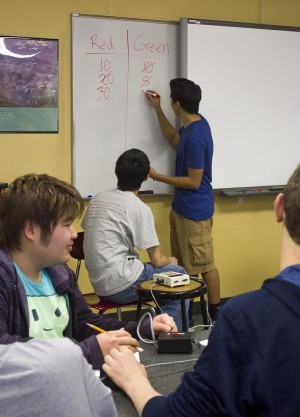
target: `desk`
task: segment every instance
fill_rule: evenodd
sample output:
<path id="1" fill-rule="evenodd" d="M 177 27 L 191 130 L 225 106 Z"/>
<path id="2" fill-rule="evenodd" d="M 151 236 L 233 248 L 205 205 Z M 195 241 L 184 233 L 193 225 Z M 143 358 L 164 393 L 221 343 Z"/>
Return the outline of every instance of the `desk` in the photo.
<path id="1" fill-rule="evenodd" d="M 161 354 L 157 353 L 156 348 L 152 345 L 140 342 L 140 346 L 144 348 L 144 352 L 140 354 L 140 360 L 142 364 L 146 366 L 149 365 L 194 359 L 193 361 L 188 362 L 164 365 L 154 366 L 147 368 L 148 378 L 155 389 L 162 394 L 166 395 L 174 391 L 178 386 L 180 384 L 183 373 L 192 369 L 203 349 L 203 346 L 199 347 L 193 344 L 193 352 L 190 354 Z M 138 415 L 131 401 L 123 391 L 113 391 L 113 398 L 115 402 L 119 417 L 137 417 Z M 202 328 L 196 328 L 194 332 L 195 336 L 195 340 L 204 340 L 208 338 L 209 331 L 205 330 L 199 330 Z"/>

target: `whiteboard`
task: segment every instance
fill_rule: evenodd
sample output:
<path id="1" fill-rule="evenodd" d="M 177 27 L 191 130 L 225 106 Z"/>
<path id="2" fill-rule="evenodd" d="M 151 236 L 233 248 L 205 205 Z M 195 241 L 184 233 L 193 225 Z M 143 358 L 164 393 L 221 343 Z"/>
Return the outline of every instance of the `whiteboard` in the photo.
<path id="1" fill-rule="evenodd" d="M 106 189 L 116 188 L 117 180 L 114 174 L 116 160 L 126 150 L 133 148 L 141 149 L 148 155 L 151 165 L 158 171 L 168 175 L 173 174 L 175 162 L 175 152 L 167 143 L 162 134 L 154 111 L 142 90 L 151 89 L 160 91 L 162 104 L 171 123 L 175 125 L 176 120 L 170 105 L 169 81 L 178 76 L 179 70 L 178 38 L 179 24 L 74 15 L 72 17 L 73 87 L 73 183 L 84 197 Z M 150 190 L 157 194 L 164 194 L 172 191 L 172 186 L 149 180 L 143 183 L 141 190 Z"/>
<path id="2" fill-rule="evenodd" d="M 200 111 L 210 124 L 214 140 L 213 179 L 213 189 L 284 185 L 300 161 L 300 35 L 299 28 L 291 28 L 271 26 L 233 24 L 222 22 L 214 22 L 191 19 L 182 19 L 180 25 L 181 47 L 181 74 L 201 85 L 203 96 L 200 106 Z"/>

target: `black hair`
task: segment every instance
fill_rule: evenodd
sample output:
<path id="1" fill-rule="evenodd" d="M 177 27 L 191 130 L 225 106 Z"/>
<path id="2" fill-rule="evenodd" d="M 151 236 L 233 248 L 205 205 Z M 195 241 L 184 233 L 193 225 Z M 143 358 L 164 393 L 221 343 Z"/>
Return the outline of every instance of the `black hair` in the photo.
<path id="1" fill-rule="evenodd" d="M 141 186 L 142 182 L 146 179 L 149 173 L 150 169 L 150 162 L 146 154 L 142 151 L 138 149 L 133 148 L 124 152 L 118 159 L 116 163 L 115 173 L 118 179 L 118 188 L 123 191 L 129 191 L 138 190 Z"/>
<path id="2" fill-rule="evenodd" d="M 170 80 L 170 88 L 171 92 L 170 96 L 174 104 L 177 100 L 178 101 L 183 110 L 190 114 L 198 114 L 199 108 L 199 104 L 202 98 L 202 94 L 200 86 L 196 84 L 192 81 L 184 78 L 178 78 Z"/>

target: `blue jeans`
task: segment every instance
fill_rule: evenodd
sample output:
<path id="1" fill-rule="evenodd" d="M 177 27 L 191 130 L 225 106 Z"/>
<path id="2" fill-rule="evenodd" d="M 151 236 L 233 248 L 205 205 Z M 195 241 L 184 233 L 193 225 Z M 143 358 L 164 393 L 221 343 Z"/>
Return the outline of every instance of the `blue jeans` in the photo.
<path id="1" fill-rule="evenodd" d="M 136 281 L 127 288 L 120 292 L 110 296 L 101 296 L 101 300 L 111 301 L 122 304 L 133 302 L 138 300 L 138 297 L 136 293 L 136 287 L 140 284 L 145 281 L 152 280 L 154 273 L 158 273 L 172 271 L 185 274 L 187 273 L 184 268 L 178 265 L 173 264 L 169 264 L 163 267 L 155 267 L 150 263 L 145 263 L 143 272 Z M 178 329 L 178 331 L 182 331 L 182 323 L 181 308 L 180 301 L 175 300 L 173 301 L 164 300 L 160 306 L 163 312 L 173 317 Z M 189 323 L 188 311 L 189 309 L 189 300 L 185 300 L 185 305 L 187 317 L 187 323 Z"/>

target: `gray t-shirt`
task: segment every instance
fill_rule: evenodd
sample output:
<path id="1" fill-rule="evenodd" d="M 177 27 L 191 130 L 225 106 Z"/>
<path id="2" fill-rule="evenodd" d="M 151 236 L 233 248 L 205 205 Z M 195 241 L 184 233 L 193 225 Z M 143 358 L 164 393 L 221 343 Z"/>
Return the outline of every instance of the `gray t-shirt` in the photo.
<path id="1" fill-rule="evenodd" d="M 83 356 L 80 348 L 67 338 L 55 338 L 46 340 L 32 339 L 25 343 L 16 342 L 8 345 L 0 345 L 0 416 L 11 417 L 83 417 L 117 417 L 117 413 L 110 390 L 96 376 L 91 367 Z"/>
<path id="2" fill-rule="evenodd" d="M 143 264 L 133 247 L 143 250 L 160 245 L 156 233 L 153 215 L 151 209 L 132 192 L 115 189 L 96 194 L 91 201 L 82 222 L 82 226 L 84 230 L 84 242 L 85 264 L 88 271 L 90 280 L 96 293 L 100 296 L 110 296 L 127 288 L 138 279 L 143 270 Z"/>

